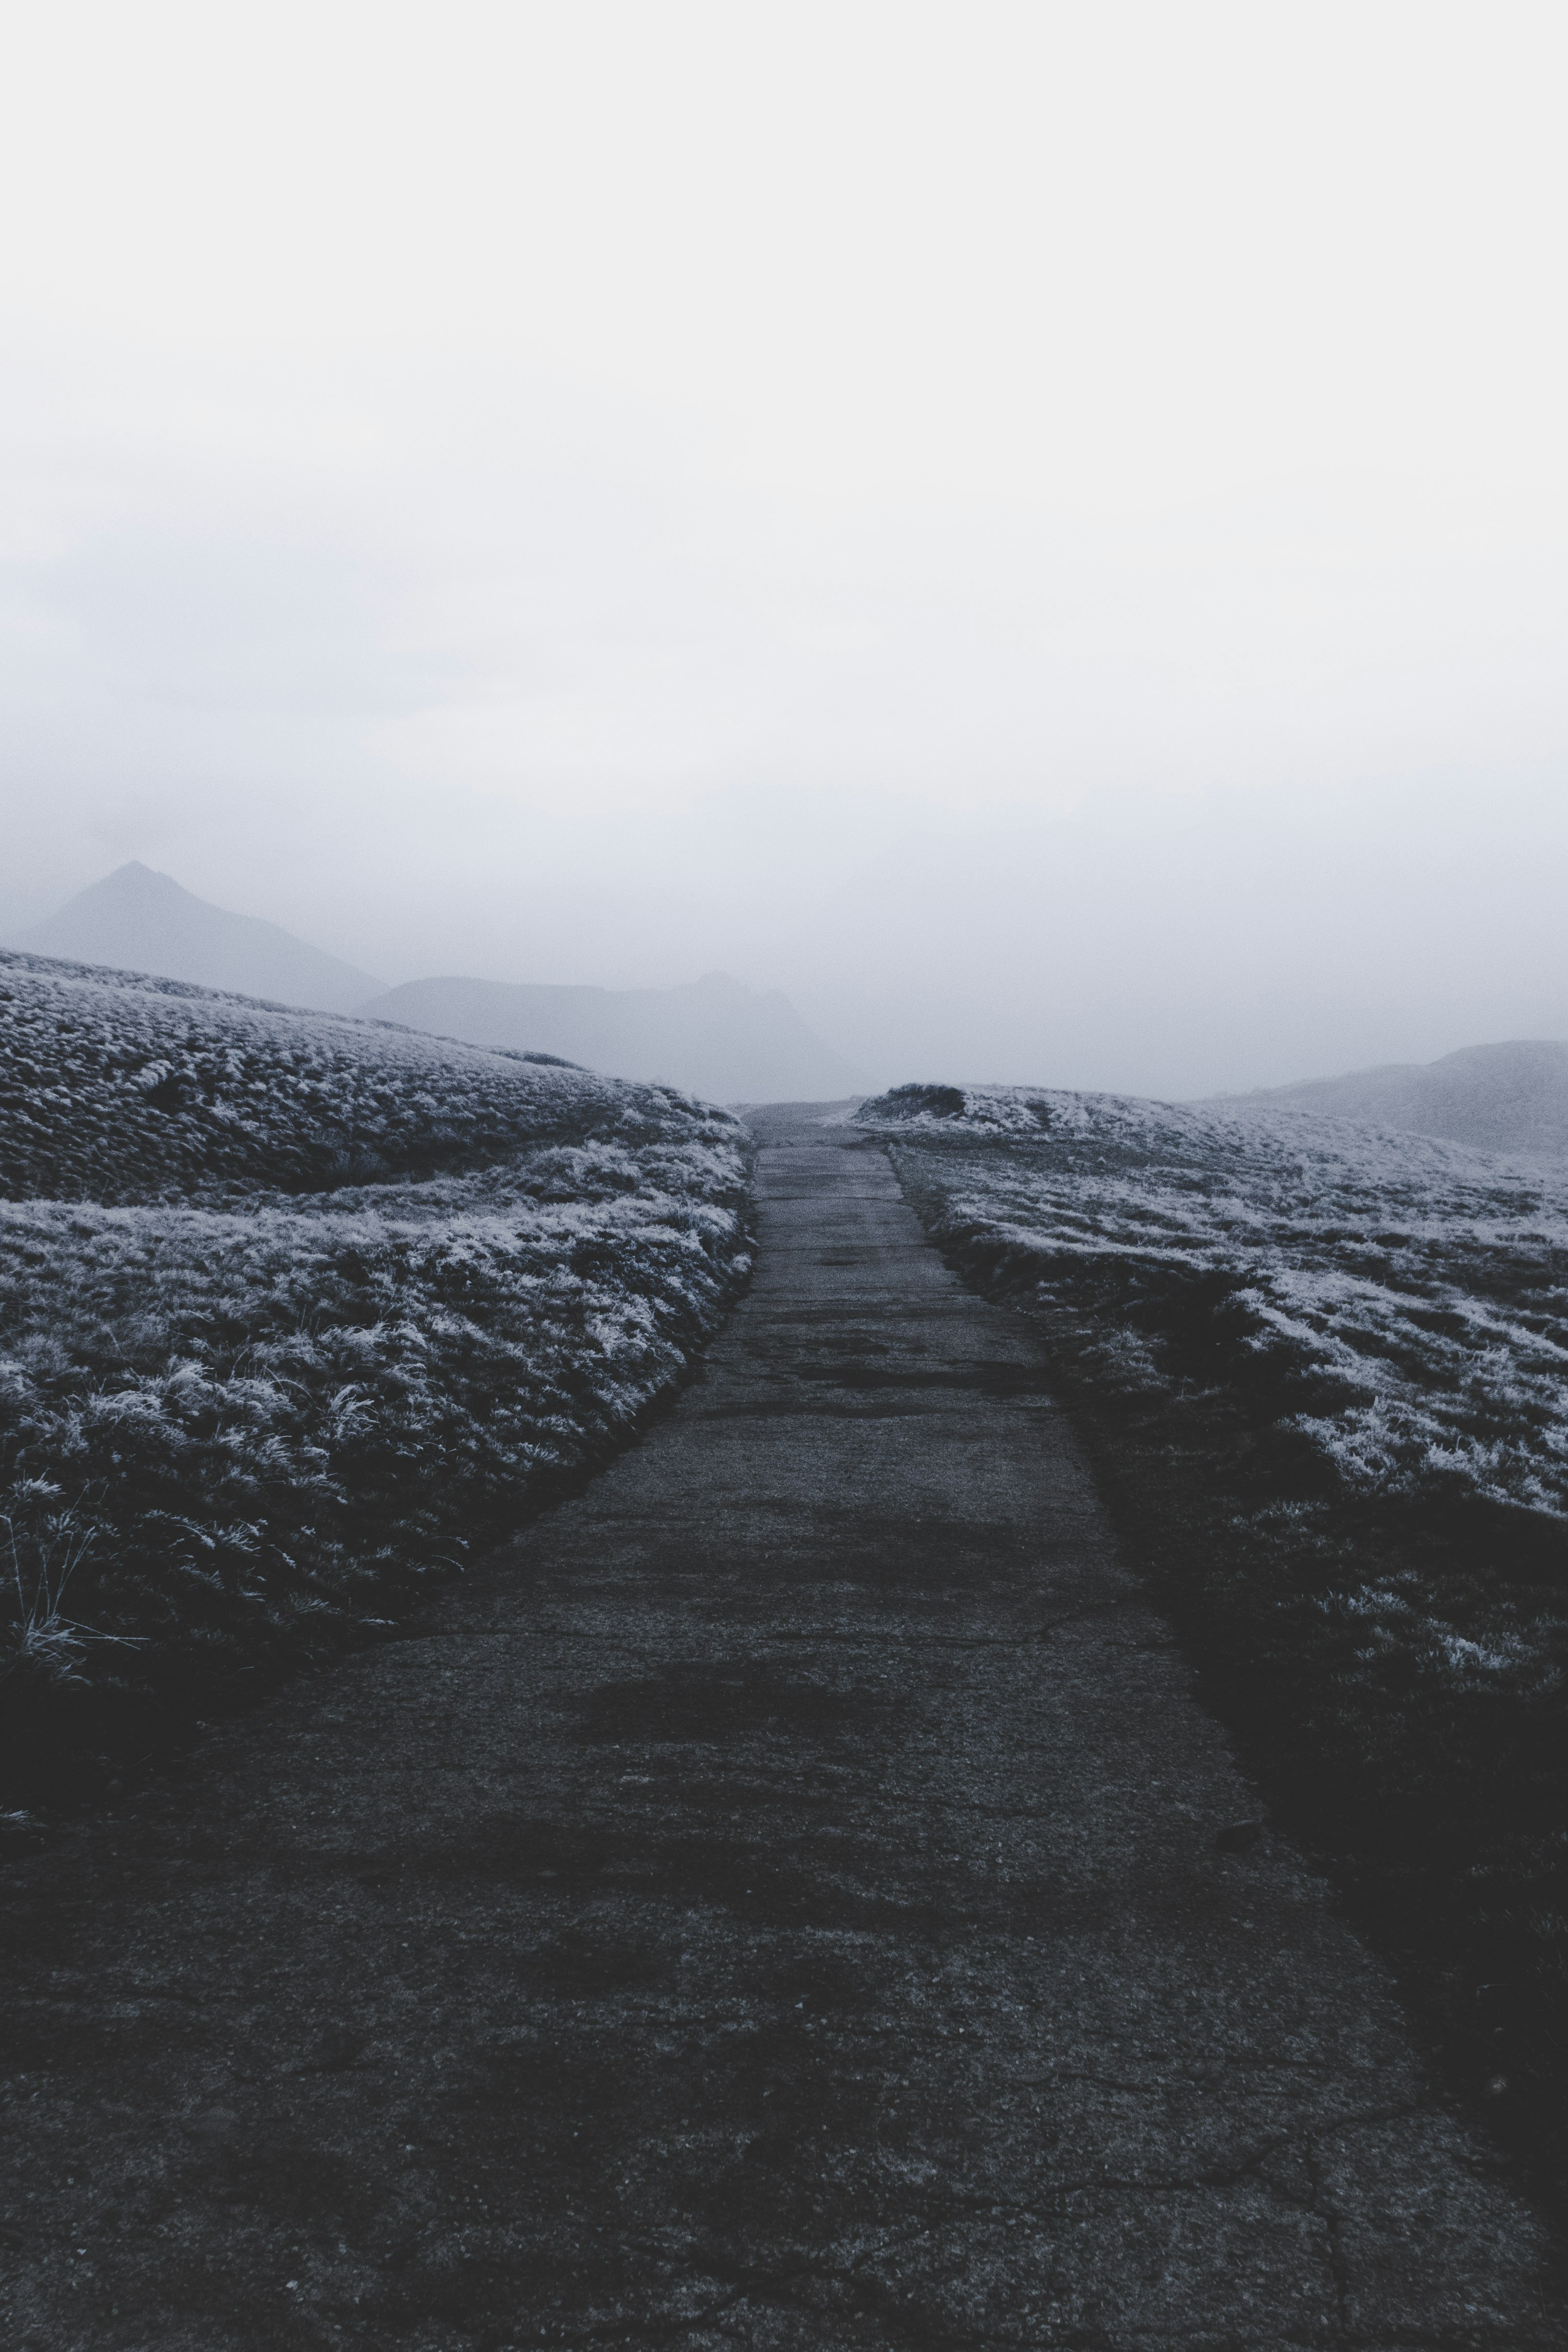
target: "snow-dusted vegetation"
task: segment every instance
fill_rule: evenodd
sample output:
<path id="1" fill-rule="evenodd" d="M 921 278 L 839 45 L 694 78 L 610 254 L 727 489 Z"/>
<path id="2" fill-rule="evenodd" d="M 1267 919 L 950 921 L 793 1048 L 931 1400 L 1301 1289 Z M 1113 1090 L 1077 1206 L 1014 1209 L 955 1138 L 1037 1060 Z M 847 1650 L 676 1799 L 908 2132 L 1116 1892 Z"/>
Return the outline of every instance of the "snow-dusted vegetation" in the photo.
<path id="1" fill-rule="evenodd" d="M 976 1280 L 1042 1318 L 1059 1375 L 1122 1523 L 1286 1821 L 1338 1863 L 1469 2072 L 1562 2170 L 1568 2047 L 1561 2030 L 1568 1955 L 1568 1170 L 1297 1112 L 1174 1106 L 1113 1097 L 1005 1088 L 905 1087 L 858 1109 L 855 1122 L 887 1136 L 904 1186 L 946 1253 Z"/>
<path id="2" fill-rule="evenodd" d="M 1122 1301 L 1124 1378 L 1159 1386 L 1177 1371 L 1162 1330 L 1175 1307 L 1189 1349 L 1196 1313 L 1210 1352 L 1352 1484 L 1386 1493 L 1469 1495 L 1568 1516 L 1568 1169 L 1528 1167 L 1439 1141 L 1286 1111 L 1241 1117 L 1111 1096 L 925 1087 L 905 1089 L 856 1113 L 856 1121 L 927 1141 L 1006 1143 L 1006 1150 L 962 1154 L 942 1164 L 943 1234 L 989 1255 L 1049 1296 L 1089 1287 Z"/>
<path id="3" fill-rule="evenodd" d="M 638 1134 L 664 1119 L 664 1097 L 559 1065 L 434 1040 L 393 1026 L 294 1011 L 162 980 L 57 963 L 0 950 L 0 1195 L 135 1202 L 221 1195 L 225 1186 L 266 1184 L 290 1192 L 475 1166 L 507 1155 L 519 1137 L 570 1139 L 628 1121 Z"/>
<path id="4" fill-rule="evenodd" d="M 0 1653 L 7 1777 L 30 1803 L 103 1773 L 111 1759 L 288 1659 L 355 1637 L 618 1441 L 712 1328 L 747 1267 L 744 1171 L 736 1123 L 677 1096 L 357 1023 L 9 958 L 0 964 Z"/>

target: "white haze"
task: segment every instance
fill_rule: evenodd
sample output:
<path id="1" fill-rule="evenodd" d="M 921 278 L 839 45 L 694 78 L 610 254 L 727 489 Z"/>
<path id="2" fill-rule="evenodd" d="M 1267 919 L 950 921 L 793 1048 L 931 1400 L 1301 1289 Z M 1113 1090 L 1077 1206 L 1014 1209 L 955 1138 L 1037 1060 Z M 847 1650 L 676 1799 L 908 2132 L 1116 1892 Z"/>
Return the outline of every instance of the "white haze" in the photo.
<path id="1" fill-rule="evenodd" d="M 787 992 L 870 1080 L 938 1076 L 1184 1092 L 1266 1083 L 1505 1035 L 1568 1035 L 1560 911 L 1568 877 L 1568 498 L 1562 16 L 1538 6 L 646 5 L 84 7 L 13 12 L 0 107 L 4 412 L 0 418 L 1 929 L 19 925 L 131 856 L 382 973 L 665 984 L 716 966 Z"/>

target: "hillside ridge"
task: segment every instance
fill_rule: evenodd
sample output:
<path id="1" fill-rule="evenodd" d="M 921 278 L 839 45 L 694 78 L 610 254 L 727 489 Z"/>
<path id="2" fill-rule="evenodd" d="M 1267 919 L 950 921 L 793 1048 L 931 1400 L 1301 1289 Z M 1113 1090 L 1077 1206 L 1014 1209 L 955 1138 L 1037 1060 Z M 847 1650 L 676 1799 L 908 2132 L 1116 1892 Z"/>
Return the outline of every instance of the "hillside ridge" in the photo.
<path id="1" fill-rule="evenodd" d="M 526 1045 L 635 1080 L 675 1084 L 716 1101 L 838 1098 L 855 1090 L 855 1071 L 814 1034 L 782 992 L 757 992 L 725 972 L 712 972 L 674 989 L 614 990 L 594 984 L 517 983 L 445 975 L 407 982 L 361 1007 L 366 1017 L 394 1019 L 418 1030 L 452 1035 L 496 1051 Z"/>
<path id="2" fill-rule="evenodd" d="M 814 1034 L 782 991 L 757 991 L 727 973 L 712 971 L 676 987 L 618 989 L 590 983 L 511 982 L 448 972 L 392 985 L 305 942 L 275 924 L 218 908 L 140 862 L 132 860 L 0 949 L 0 966 L 18 956 L 78 980 L 204 992 L 270 1011 L 309 1011 L 398 1028 L 517 1057 L 570 1063 L 636 1083 L 672 1085 L 710 1101 L 841 1098 L 858 1090 L 860 1074 Z"/>
<path id="3" fill-rule="evenodd" d="M 1200 1106 L 1240 1116 L 1257 1110 L 1296 1110 L 1419 1133 L 1493 1150 L 1568 1155 L 1568 1042 L 1521 1039 L 1462 1047 L 1428 1064 L 1399 1063 L 1251 1092 L 1207 1097 Z"/>

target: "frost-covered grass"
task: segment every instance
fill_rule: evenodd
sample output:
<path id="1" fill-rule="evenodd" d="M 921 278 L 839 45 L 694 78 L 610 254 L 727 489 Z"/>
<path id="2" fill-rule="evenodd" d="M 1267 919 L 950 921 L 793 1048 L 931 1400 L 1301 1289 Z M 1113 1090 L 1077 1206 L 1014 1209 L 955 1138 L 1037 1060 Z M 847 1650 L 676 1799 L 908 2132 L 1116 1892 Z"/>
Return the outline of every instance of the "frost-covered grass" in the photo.
<path id="1" fill-rule="evenodd" d="M 1185 1338 L 1182 1378 L 1193 1346 L 1220 1357 L 1348 1482 L 1368 1491 L 1481 1498 L 1568 1516 L 1568 1171 L 1524 1167 L 1458 1146 L 1288 1112 L 1238 1117 L 1116 1097 L 971 1089 L 961 1111 L 929 1108 L 960 1090 L 920 1088 L 905 1118 L 894 1096 L 856 1119 L 927 1139 L 1005 1147 L 946 1162 L 942 1184 L 944 1229 L 1011 1252 L 1017 1277 L 1120 1291 L 1127 1303 L 1127 1376 L 1160 1382 L 1174 1366 L 1172 1308 Z"/>
<path id="2" fill-rule="evenodd" d="M 0 1066 L 26 1080 L 29 1126 L 5 1139 L 9 1198 L 0 1209 L 0 1759 L 12 1800 L 37 1808 L 63 1801 L 300 1656 L 322 1654 L 405 1611 L 420 1591 L 614 1446 L 713 1328 L 748 1266 L 740 1132 L 730 1118 L 675 1096 L 350 1022 L 10 961 L 0 971 Z M 360 1173 L 369 1162 L 383 1180 L 320 1189 L 325 1170 Z M 238 1073 L 229 1094 L 192 1092 L 219 1065 Z M 38 1197 L 38 1177 L 74 1180 L 67 1195 Z"/>
<path id="3" fill-rule="evenodd" d="M 289 1192 L 470 1167 L 507 1155 L 519 1138 L 570 1139 L 630 1122 L 629 1133 L 652 1133 L 665 1117 L 661 1090 L 627 1086 L 553 1062 L 491 1053 L 377 1024 L 298 1012 L 145 976 L 113 973 L 0 950 L 0 1197 L 83 1197 L 110 1202 L 171 1199 L 263 1183 Z"/>
<path id="4" fill-rule="evenodd" d="M 1284 1820 L 1335 1863 L 1465 2076 L 1493 2091 L 1490 2108 L 1552 2172 L 1568 2179 L 1568 1171 L 1284 1110 L 1243 1115 L 1117 1097 L 1002 1088 L 910 1087 L 861 1108 L 855 1121 L 888 1136 L 905 1187 L 949 1255 L 977 1280 L 1040 1316 L 1110 1499 Z"/>

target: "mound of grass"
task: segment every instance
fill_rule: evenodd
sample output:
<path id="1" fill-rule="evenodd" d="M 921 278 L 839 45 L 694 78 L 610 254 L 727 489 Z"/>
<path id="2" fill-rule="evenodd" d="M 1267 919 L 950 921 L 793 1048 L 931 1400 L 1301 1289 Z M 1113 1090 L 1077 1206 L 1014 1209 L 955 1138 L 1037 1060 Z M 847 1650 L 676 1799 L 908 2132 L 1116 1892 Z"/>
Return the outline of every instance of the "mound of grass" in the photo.
<path id="1" fill-rule="evenodd" d="M 87 1198 L 110 1203 L 221 1196 L 227 1188 L 263 1185 L 291 1192 L 473 1167 L 507 1157 L 519 1138 L 570 1140 L 609 1131 L 655 1136 L 667 1114 L 663 1091 L 596 1077 L 554 1057 L 495 1054 L 376 1024 L 288 1009 L 162 980 L 56 962 L 0 950 L 0 1197 Z"/>
<path id="2" fill-rule="evenodd" d="M 30 1125 L 7 1145 L 12 1199 L 0 1202 L 0 1796 L 34 1813 L 69 1804 L 297 1663 L 363 1638 L 614 1448 L 713 1328 L 748 1268 L 742 1133 L 730 1118 L 674 1095 L 355 1023 L 11 959 L 0 971 L 3 1065 L 26 1088 Z M 361 1174 L 369 1161 L 383 1181 L 323 1185 L 324 1171 Z"/>
<path id="3" fill-rule="evenodd" d="M 1568 1175 L 1419 1138 L 1281 1112 L 1245 1117 L 1103 1097 L 999 1089 L 904 1089 L 860 1109 L 856 1121 L 887 1134 L 906 1192 L 952 1260 L 975 1282 L 1044 1318 L 1058 1374 L 1131 1549 L 1187 1643 L 1207 1697 L 1231 1727 L 1279 1821 L 1329 1866 L 1395 1967 L 1432 2042 L 1499 2131 L 1559 2191 L 1568 2176 Z"/>

